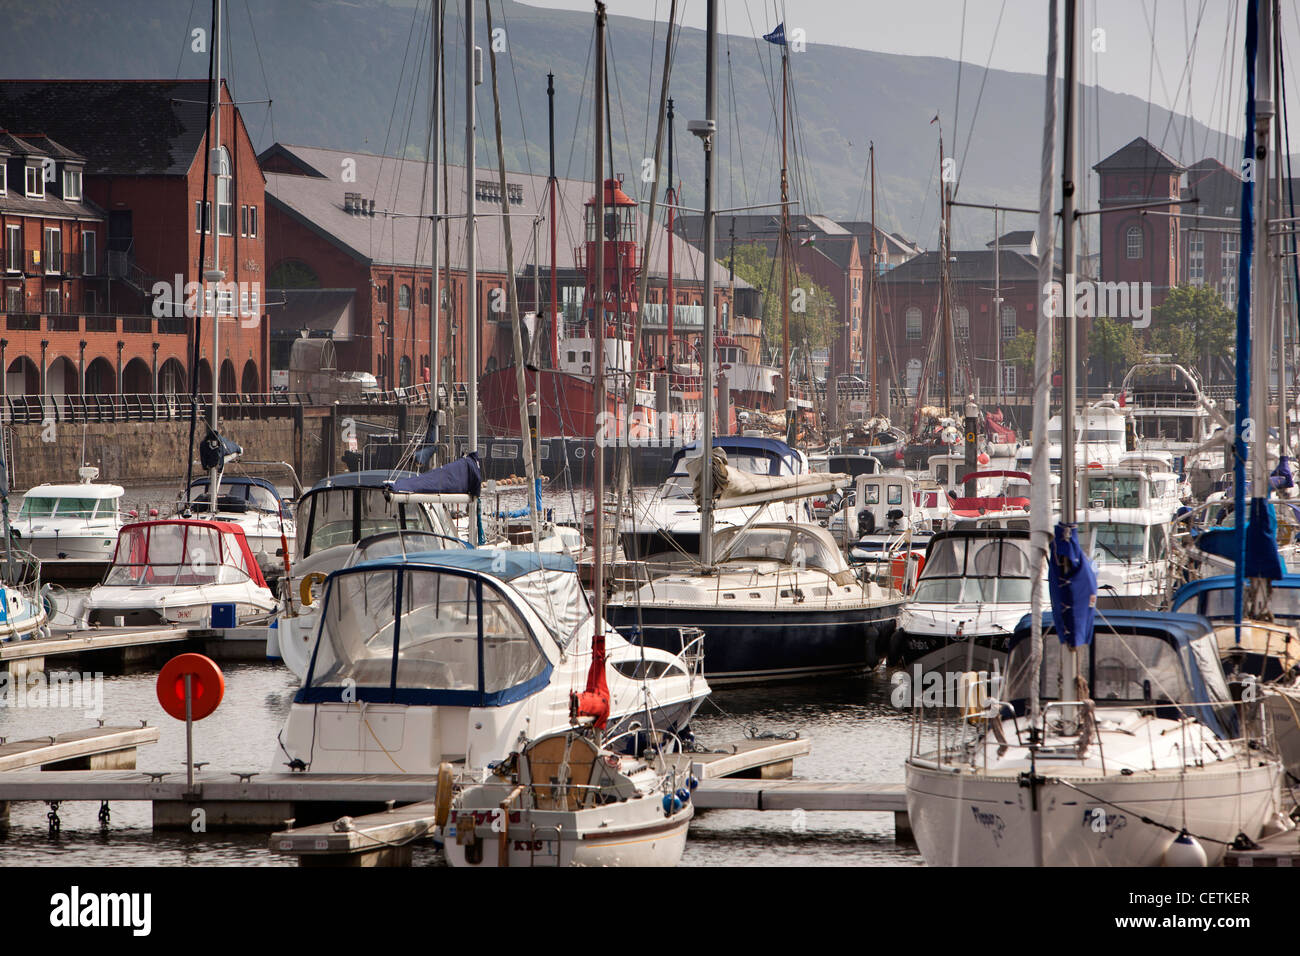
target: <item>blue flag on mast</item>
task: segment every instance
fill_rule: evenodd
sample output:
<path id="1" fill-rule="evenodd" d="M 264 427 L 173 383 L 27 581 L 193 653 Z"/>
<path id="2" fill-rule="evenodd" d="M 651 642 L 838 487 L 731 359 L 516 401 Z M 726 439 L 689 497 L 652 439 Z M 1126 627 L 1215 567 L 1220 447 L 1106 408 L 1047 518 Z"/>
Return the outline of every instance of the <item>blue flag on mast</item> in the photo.
<path id="1" fill-rule="evenodd" d="M 778 45 L 785 46 L 786 44 L 783 21 L 770 33 L 763 36 L 764 41 Z"/>

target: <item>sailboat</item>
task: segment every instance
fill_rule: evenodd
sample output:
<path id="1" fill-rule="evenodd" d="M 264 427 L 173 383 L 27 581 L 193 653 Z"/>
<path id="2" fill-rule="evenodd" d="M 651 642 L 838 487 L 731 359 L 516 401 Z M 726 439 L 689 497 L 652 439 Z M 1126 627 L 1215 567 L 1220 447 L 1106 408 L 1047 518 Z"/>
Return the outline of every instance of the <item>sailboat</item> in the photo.
<path id="1" fill-rule="evenodd" d="M 49 635 L 49 612 L 41 582 L 41 562 L 34 554 L 15 548 L 9 509 L 9 474 L 4 452 L 4 442 L 0 437 L 0 531 L 3 535 L 3 555 L 0 559 L 0 642 L 45 636 Z"/>
<path id="2" fill-rule="evenodd" d="M 907 806 L 921 855 L 933 865 L 1139 865 L 1217 863 L 1232 844 L 1249 845 L 1273 820 L 1279 805 L 1280 763 L 1241 734 L 1207 620 L 1193 616 L 1115 611 L 1095 615 L 1096 581 L 1073 526 L 1075 516 L 1074 445 L 1076 351 L 1073 282 L 1078 7 L 1075 0 L 1065 0 L 1064 135 L 1061 215 L 1065 264 L 1062 477 L 1061 519 L 1052 536 L 1049 570 L 1053 612 L 1047 622 L 1040 617 L 1041 575 L 1051 514 L 1046 494 L 1047 430 L 1053 302 L 1041 309 L 1037 336 L 1032 539 L 1035 573 L 1030 575 L 1032 614 L 1013 639 L 1006 689 L 992 688 L 989 702 L 963 700 L 965 715 L 956 732 L 935 712 L 928 741 L 925 711 L 915 707 L 911 755 L 906 762 Z M 1057 4 L 1050 7 L 1039 235 L 1053 237 L 1052 149 L 1056 124 Z M 1050 288 L 1052 256 L 1040 261 L 1040 288 Z M 1248 46 L 1252 55 L 1257 3 L 1251 0 Z"/>
<path id="3" fill-rule="evenodd" d="M 741 525 L 715 533 L 715 512 L 806 498 L 848 483 L 848 475 L 751 473 L 731 468 L 725 449 L 714 448 L 713 389 L 704 388 L 704 434 L 696 455 L 683 459 L 699 509 L 699 566 L 676 570 L 618 593 L 610 600 L 610 619 L 619 629 L 654 647 L 678 651 L 684 630 L 692 626 L 704 631 L 705 673 L 712 682 L 784 680 L 858 671 L 875 665 L 881 629 L 891 625 L 902 597 L 897 592 L 856 576 L 828 532 L 812 520 L 759 524 L 761 509 Z M 713 303 L 715 232 L 714 185 L 717 160 L 712 140 L 716 127 L 716 31 L 711 28 L 706 41 L 706 119 L 690 124 L 705 148 L 704 219 L 704 302 Z M 703 381 L 714 382 L 714 308 L 707 308 L 704 315 Z"/>

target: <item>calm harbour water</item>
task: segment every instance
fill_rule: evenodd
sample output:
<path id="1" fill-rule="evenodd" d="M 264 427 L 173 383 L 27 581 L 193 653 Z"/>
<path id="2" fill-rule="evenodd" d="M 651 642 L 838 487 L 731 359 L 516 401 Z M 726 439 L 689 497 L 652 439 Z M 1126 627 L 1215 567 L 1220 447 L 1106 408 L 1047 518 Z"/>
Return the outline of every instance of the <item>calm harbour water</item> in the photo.
<path id="1" fill-rule="evenodd" d="M 883 671 L 866 677 L 786 686 L 716 691 L 693 724 L 699 744 L 714 747 L 743 738 L 748 730 L 782 733 L 794 730 L 812 741 L 812 754 L 796 759 L 795 776 L 807 779 L 901 781 L 908 740 L 908 717 L 888 704 L 888 677 Z M 157 865 L 253 866 L 290 865 L 292 861 L 269 853 L 265 833 L 153 833 L 148 803 L 112 803 L 110 829 L 100 832 L 97 803 L 79 802 L 60 806 L 61 833 L 49 835 L 45 803 L 13 804 L 9 833 L 0 836 L 0 857 L 6 866 L 78 865 L 99 867 Z M 809 812 L 800 819 L 788 812 L 706 811 L 693 822 L 682 865 L 920 865 L 915 847 L 894 844 L 892 814 Z M 273 765 L 276 739 L 296 685 L 292 674 L 276 664 L 246 664 L 226 666 L 226 697 L 218 711 L 195 726 L 196 760 L 211 762 L 205 771 L 283 770 Z M 184 767 L 184 725 L 165 716 L 154 697 L 155 671 L 104 679 L 104 717 L 108 725 L 129 725 L 144 719 L 161 730 L 160 742 L 139 750 L 138 768 L 181 773 Z M 0 736 L 21 739 L 95 726 L 81 709 L 28 709 L 0 707 Z M 442 865 L 441 853 L 430 845 L 416 848 L 414 865 Z"/>
<path id="2" fill-rule="evenodd" d="M 749 732 L 797 733 L 812 741 L 812 753 L 795 761 L 795 777 L 820 780 L 901 781 L 908 744 L 909 715 L 890 706 L 888 674 L 880 671 L 863 677 L 778 686 L 715 691 L 692 724 L 699 744 L 711 748 L 743 739 Z M 7 866 L 75 865 L 100 867 L 162 865 L 247 866 L 292 865 L 293 861 L 268 852 L 265 832 L 191 834 L 153 831 L 148 803 L 114 802 L 108 831 L 100 831 L 97 803 L 64 803 L 60 808 L 61 832 L 50 836 L 45 803 L 14 803 L 8 833 L 0 832 L 0 857 Z M 714 811 L 699 813 L 692 825 L 682 865 L 921 865 L 915 846 L 895 843 L 892 813 Z M 276 739 L 296 687 L 296 678 L 281 665 L 240 664 L 226 666 L 226 698 L 217 712 L 195 726 L 196 760 L 210 762 L 205 771 L 281 771 L 283 755 L 276 755 Z M 184 772 L 184 725 L 165 716 L 155 698 L 156 670 L 104 678 L 104 718 L 107 725 L 133 725 L 144 719 L 161 730 L 160 742 L 139 750 L 140 770 Z M 80 708 L 32 710 L 0 706 L 0 737 L 23 739 L 95 726 Z M 124 508 L 171 510 L 176 486 L 129 487 Z M 586 507 L 582 491 L 552 488 L 543 496 L 559 521 Z M 429 844 L 415 848 L 414 865 L 442 865 L 441 852 Z M 523 504 L 523 490 L 511 489 L 500 495 L 500 508 L 509 509 Z"/>

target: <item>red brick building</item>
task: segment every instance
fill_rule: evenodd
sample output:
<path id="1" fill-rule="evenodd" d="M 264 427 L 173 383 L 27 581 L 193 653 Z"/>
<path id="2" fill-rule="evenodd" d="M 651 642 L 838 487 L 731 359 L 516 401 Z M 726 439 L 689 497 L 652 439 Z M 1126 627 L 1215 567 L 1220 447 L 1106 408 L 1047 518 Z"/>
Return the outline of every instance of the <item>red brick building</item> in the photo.
<path id="1" fill-rule="evenodd" d="M 286 368 L 292 341 L 303 334 L 332 337 L 340 370 L 373 373 L 382 389 L 426 382 L 430 349 L 431 247 L 429 224 L 431 202 L 421 183 L 428 179 L 424 162 L 349 151 L 277 143 L 262 153 L 259 160 L 267 178 L 267 250 L 274 368 Z M 507 274 L 498 177 L 492 169 L 481 169 L 476 177 L 478 358 L 480 374 L 513 364 L 513 340 L 505 293 Z M 549 209 L 546 177 L 510 171 L 507 182 L 516 281 L 521 311 L 537 311 L 542 364 L 551 365 Z M 439 230 L 440 288 L 444 312 L 440 334 L 440 382 L 466 381 L 466 278 L 464 166 L 449 165 L 450 247 L 445 249 Z M 585 205 L 595 190 L 584 180 L 560 179 L 557 221 L 557 300 L 564 323 L 578 325 L 586 279 L 575 252 L 583 244 Z M 685 354 L 702 328 L 702 253 L 679 238 L 674 247 L 675 282 L 677 355 Z M 649 308 L 643 322 L 645 361 L 666 354 L 667 231 L 656 226 L 651 238 Z M 719 330 L 728 330 L 733 298 L 723 266 L 718 276 Z M 735 298 L 753 290 L 737 280 Z M 639 219 L 635 233 L 641 242 L 645 223 Z M 534 292 L 534 264 L 538 266 L 537 296 Z"/>
<path id="2" fill-rule="evenodd" d="M 1159 305 L 1179 279 L 1179 251 L 1181 182 L 1186 168 L 1141 136 L 1093 166 L 1100 178 L 1097 194 L 1100 208 L 1100 278 L 1107 282 L 1151 282 L 1152 305 Z M 1126 208 L 1140 205 L 1145 208 Z"/>
<path id="3" fill-rule="evenodd" d="M 64 169 L 82 163 L 81 202 L 95 217 L 94 276 L 85 275 L 86 249 L 81 236 L 63 242 L 63 266 L 78 265 L 82 274 L 58 273 L 64 309 L 51 314 L 52 296 L 26 300 L 18 313 L 3 299 L 5 384 L 40 393 L 187 392 L 196 322 L 182 311 L 187 284 L 201 282 L 199 260 L 200 228 L 206 230 L 205 267 L 212 269 L 213 227 L 220 233 L 220 264 L 231 286 L 214 295 L 212 307 L 221 309 L 219 357 L 212 354 L 211 316 L 203 318 L 199 336 L 199 388 L 210 392 L 213 366 L 218 364 L 224 392 L 266 392 L 268 329 L 263 319 L 265 182 L 241 115 L 223 83 L 220 102 L 219 187 L 212 186 L 215 169 L 210 169 L 208 207 L 203 209 L 206 128 L 216 117 L 207 111 L 208 82 L 196 81 L 0 80 L 0 125 L 36 150 L 69 155 L 51 155 L 62 190 Z M 41 198 L 24 191 L 21 206 L 4 206 L 4 216 L 24 217 L 25 292 L 53 285 L 54 274 L 35 269 L 30 253 L 36 246 Z M 7 161 L 12 170 L 34 161 L 16 156 Z M 83 232 L 74 219 L 66 230 Z"/>

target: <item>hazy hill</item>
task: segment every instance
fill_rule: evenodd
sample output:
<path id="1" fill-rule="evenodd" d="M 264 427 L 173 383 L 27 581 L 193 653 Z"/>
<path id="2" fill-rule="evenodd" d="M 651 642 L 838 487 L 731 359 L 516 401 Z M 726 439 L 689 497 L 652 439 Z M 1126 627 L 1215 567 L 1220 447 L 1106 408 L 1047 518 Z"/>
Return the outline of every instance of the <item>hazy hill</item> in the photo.
<path id="1" fill-rule="evenodd" d="M 405 0 L 397 5 L 370 0 L 229 0 L 227 73 L 259 148 L 280 141 L 377 152 L 421 154 L 426 133 L 427 14 Z M 819 45 L 791 56 L 798 124 L 793 190 L 802 211 L 866 219 L 865 164 L 868 139 L 876 143 L 878 216 L 884 225 L 929 245 L 934 241 L 937 206 L 937 129 L 929 120 L 941 112 L 948 154 L 952 153 L 956 61 L 892 55 Z M 209 25 L 210 5 L 195 0 L 190 12 L 176 0 L 133 0 L 125 16 L 122 5 L 91 0 L 0 0 L 0 17 L 6 25 L 0 69 L 5 77 L 168 77 L 205 75 L 206 55 L 191 51 L 191 29 Z M 495 26 L 505 28 L 508 50 L 499 57 L 508 165 L 545 171 L 547 146 L 545 74 L 556 73 L 557 165 L 561 175 L 590 176 L 590 67 L 592 16 L 507 2 L 494 6 Z M 995 72 L 988 76 L 976 127 L 965 142 L 983 71 L 964 66 L 958 152 L 961 200 L 1035 206 L 1043 80 L 1029 75 Z M 724 38 L 720 44 L 719 107 L 720 204 L 768 202 L 778 196 L 779 133 L 777 48 L 746 38 Z M 654 128 L 646 113 L 657 105 L 657 79 L 662 60 L 663 25 L 613 17 L 610 26 L 610 68 L 618 83 L 611 92 L 615 167 L 638 190 L 643 158 L 652 152 Z M 1149 106 L 1139 98 L 1100 90 L 1095 108 L 1105 128 L 1087 128 L 1087 165 L 1138 135 L 1146 135 L 1186 164 L 1223 150 L 1223 137 L 1192 121 Z M 704 44 L 701 30 L 684 30 L 678 47 L 671 90 L 677 106 L 678 177 L 685 181 L 684 203 L 697 206 L 701 197 L 702 154 L 685 121 L 704 116 Z M 463 157 L 463 38 L 459 3 L 449 3 L 447 49 L 451 156 Z M 479 100 L 479 163 L 495 166 L 490 89 L 485 81 Z M 954 218 L 959 243 L 984 242 L 992 233 L 991 214 L 966 211 Z M 478 44 L 487 46 L 485 22 L 478 20 Z M 1032 226 L 1024 217 L 1008 219 L 1009 228 Z"/>

